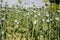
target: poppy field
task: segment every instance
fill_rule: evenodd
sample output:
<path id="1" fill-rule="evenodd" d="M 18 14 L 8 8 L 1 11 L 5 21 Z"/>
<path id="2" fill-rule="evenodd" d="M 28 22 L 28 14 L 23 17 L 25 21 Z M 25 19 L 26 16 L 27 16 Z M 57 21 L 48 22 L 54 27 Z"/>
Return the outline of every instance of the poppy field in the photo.
<path id="1" fill-rule="evenodd" d="M 6 7 L 8 6 L 5 7 L 1 7 L 1 4 L 0 7 L 0 40 L 60 40 L 60 10 L 51 11 L 51 10 L 47 5 L 46 8 L 43 6 L 40 8 L 28 8 L 22 7 L 20 8 L 16 6 L 15 8 L 14 6 L 11 8 Z"/>

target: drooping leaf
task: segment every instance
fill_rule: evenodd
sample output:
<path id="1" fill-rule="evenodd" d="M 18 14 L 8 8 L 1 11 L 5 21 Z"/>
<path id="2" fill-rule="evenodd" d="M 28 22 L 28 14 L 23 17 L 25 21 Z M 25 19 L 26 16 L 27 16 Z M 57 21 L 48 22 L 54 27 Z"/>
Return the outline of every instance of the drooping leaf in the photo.
<path id="1" fill-rule="evenodd" d="M 24 1 L 22 0 L 18 0 L 20 3 Z"/>

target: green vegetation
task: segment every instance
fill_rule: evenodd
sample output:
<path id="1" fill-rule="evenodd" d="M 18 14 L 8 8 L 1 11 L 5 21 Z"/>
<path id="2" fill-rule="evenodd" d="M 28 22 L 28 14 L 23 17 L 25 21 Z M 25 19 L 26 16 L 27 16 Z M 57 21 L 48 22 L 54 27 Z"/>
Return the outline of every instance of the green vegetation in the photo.
<path id="1" fill-rule="evenodd" d="M 22 0 L 17 0 L 21 3 L 24 1 Z"/>
<path id="2" fill-rule="evenodd" d="M 8 8 L 7 6 L 6 7 L 2 7 L 0 6 L 0 37 L 2 40 L 60 40 L 60 10 L 57 10 L 53 8 L 52 10 L 49 6 L 46 6 L 44 7 L 43 5 L 42 8 L 28 8 L 27 9 L 23 7 L 20 8 L 18 6 L 15 7 L 13 6 L 12 8 Z M 46 7 L 46 8 L 45 8 Z"/>

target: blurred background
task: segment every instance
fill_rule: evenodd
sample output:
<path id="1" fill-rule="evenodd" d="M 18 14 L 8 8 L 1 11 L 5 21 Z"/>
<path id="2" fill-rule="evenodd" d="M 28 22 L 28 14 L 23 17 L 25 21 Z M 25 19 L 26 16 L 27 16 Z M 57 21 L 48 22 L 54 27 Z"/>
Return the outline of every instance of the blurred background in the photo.
<path id="1" fill-rule="evenodd" d="M 10 8 L 11 7 L 13 6 L 11 5 L 17 5 L 21 6 L 24 5 L 26 7 L 33 7 L 33 4 L 38 7 L 44 6 L 45 4 L 46 3 L 42 0 L 23 0 L 21 4 L 20 3 L 18 0 L 3 0 L 2 5 L 4 8 L 6 1 Z M 26 4 L 26 5 L 23 4 L 27 3 Z M 49 2 L 48 3 L 49 5 Z"/>
<path id="2" fill-rule="evenodd" d="M 0 40 L 60 40 L 60 7 L 59 3 L 60 1 L 58 0 L 0 0 Z"/>

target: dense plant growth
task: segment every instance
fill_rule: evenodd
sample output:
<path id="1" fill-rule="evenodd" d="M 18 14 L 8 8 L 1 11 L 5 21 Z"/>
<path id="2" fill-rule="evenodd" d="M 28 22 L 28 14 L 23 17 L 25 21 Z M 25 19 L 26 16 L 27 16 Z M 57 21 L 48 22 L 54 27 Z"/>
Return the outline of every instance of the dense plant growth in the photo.
<path id="1" fill-rule="evenodd" d="M 3 40 L 60 40 L 60 10 L 59 10 L 52 11 L 54 10 L 50 11 L 52 10 L 47 6 L 46 5 L 46 9 L 43 5 L 42 8 L 27 8 L 27 9 L 23 7 L 19 8 L 20 7 L 14 7 L 14 6 L 11 8 L 6 7 L 8 6 L 4 7 L 1 7 L 0 5 L 0 40 L 2 39 Z"/>

